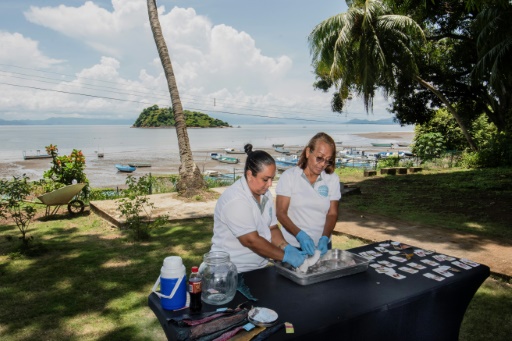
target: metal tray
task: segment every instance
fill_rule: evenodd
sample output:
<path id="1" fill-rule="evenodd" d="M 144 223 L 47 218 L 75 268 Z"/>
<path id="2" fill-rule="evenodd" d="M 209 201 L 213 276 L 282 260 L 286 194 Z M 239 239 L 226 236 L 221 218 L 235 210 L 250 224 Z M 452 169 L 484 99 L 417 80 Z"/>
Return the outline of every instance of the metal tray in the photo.
<path id="1" fill-rule="evenodd" d="M 368 267 L 369 260 L 361 256 L 339 249 L 331 249 L 323 256 L 320 259 L 314 266 L 310 267 L 306 273 L 297 272 L 291 265 L 277 261 L 274 264 L 276 271 L 280 274 L 301 285 L 307 285 L 358 273 L 366 271 Z"/>

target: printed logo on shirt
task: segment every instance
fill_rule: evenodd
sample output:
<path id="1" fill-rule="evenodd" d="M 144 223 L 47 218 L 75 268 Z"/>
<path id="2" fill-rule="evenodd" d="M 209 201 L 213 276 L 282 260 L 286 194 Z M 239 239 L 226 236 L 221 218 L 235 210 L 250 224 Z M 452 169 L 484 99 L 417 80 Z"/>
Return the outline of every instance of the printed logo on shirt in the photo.
<path id="1" fill-rule="evenodd" d="M 318 187 L 317 191 L 321 196 L 326 197 L 328 196 L 329 192 L 329 190 L 327 186 L 326 185 L 322 185 Z"/>

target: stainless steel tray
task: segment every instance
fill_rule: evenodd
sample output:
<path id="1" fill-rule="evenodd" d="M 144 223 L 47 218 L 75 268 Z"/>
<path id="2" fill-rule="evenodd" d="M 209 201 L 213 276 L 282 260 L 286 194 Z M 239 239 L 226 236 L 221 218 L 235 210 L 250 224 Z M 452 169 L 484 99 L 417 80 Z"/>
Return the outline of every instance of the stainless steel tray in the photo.
<path id="1" fill-rule="evenodd" d="M 327 252 L 314 266 L 310 267 L 306 273 L 297 272 L 292 266 L 287 263 L 276 261 L 274 265 L 277 272 L 282 275 L 301 285 L 307 285 L 320 282 L 353 274 L 366 271 L 368 267 L 369 260 L 361 256 L 339 249 L 332 249 Z"/>

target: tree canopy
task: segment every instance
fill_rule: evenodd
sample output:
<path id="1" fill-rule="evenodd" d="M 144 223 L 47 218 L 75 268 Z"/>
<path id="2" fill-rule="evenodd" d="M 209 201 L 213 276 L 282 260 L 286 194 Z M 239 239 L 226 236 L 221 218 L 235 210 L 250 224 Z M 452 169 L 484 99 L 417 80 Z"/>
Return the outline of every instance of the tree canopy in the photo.
<path id="1" fill-rule="evenodd" d="M 389 109 L 401 124 L 420 124 L 429 122 L 439 108 L 446 108 L 455 119 L 471 149 L 476 150 L 480 147 L 470 132 L 473 122 L 483 115 L 510 139 L 512 132 L 512 27 L 509 23 L 512 18 L 512 3 L 502 0 L 463 1 L 455 0 L 432 0 L 419 2 L 410 0 L 348 0 L 349 10 L 327 19 L 315 27 L 309 38 L 317 81 L 314 86 L 325 91 L 334 88 L 332 110 L 341 112 L 346 99 L 353 93 L 362 97 L 368 111 L 372 109 L 372 102 L 377 88 L 394 98 Z"/>
<path id="2" fill-rule="evenodd" d="M 144 109 L 139 116 L 133 125 L 133 127 L 174 127 L 176 124 L 172 109 L 173 108 L 159 108 L 157 104 Z M 229 123 L 211 117 L 203 113 L 199 112 L 184 110 L 184 114 L 187 127 L 198 127 L 202 128 L 221 127 L 230 127 Z"/>

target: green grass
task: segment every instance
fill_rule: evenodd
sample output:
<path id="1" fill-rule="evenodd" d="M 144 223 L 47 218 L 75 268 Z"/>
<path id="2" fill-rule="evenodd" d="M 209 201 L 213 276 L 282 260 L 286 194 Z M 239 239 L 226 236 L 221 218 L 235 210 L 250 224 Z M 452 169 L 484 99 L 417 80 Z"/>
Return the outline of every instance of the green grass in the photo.
<path id="1" fill-rule="evenodd" d="M 35 221 L 30 232 L 36 243 L 41 243 L 47 251 L 36 257 L 27 257 L 16 252 L 19 233 L 14 226 L 0 225 L 0 339 L 4 341 L 49 340 L 166 340 L 159 322 L 147 305 L 147 298 L 158 275 L 164 258 L 171 255 L 181 255 L 189 272 L 190 267 L 201 263 L 203 254 L 209 250 L 213 223 L 212 219 L 198 219 L 169 224 L 162 228 L 152 231 L 152 237 L 149 241 L 137 243 L 130 241 L 123 231 L 113 227 L 96 216 L 92 214 L 74 218 L 62 218 L 58 220 Z M 510 284 L 489 278 L 477 293 L 466 314 L 461 332 L 461 340 L 488 340 L 492 334 L 492 340 L 506 340 L 512 334 L 511 315 L 512 288 Z M 333 236 L 333 247 L 345 249 L 363 245 L 361 241 L 342 236 Z"/>
<path id="2" fill-rule="evenodd" d="M 427 225 L 433 225 L 443 228 L 465 231 L 488 237 L 504 238 L 512 242 L 512 229 L 510 225 L 512 218 L 512 169 L 508 168 L 500 169 L 470 170 L 457 169 L 424 171 L 416 174 L 362 178 L 363 170 L 341 170 L 340 181 L 356 183 L 360 187 L 362 195 L 347 196 L 342 202 L 342 207 L 354 209 L 364 212 L 380 214 L 390 217 Z"/>

